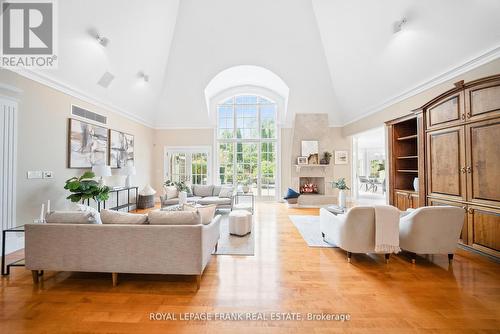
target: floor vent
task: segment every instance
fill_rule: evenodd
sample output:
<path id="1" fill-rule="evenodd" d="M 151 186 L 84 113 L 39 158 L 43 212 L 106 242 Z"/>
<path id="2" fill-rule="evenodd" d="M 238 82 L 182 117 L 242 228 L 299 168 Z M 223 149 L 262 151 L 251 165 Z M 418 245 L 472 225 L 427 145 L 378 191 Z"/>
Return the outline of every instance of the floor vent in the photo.
<path id="1" fill-rule="evenodd" d="M 82 108 L 74 105 L 72 105 L 72 115 L 87 119 L 96 122 L 103 124 L 107 124 L 107 117 L 101 115 Z"/>

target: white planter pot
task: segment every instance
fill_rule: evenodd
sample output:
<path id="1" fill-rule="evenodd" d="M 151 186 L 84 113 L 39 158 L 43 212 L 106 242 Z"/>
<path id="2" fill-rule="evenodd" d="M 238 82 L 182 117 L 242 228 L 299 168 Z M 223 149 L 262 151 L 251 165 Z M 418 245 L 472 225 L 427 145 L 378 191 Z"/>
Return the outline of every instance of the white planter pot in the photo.
<path id="1" fill-rule="evenodd" d="M 179 198 L 179 205 L 182 205 L 187 204 L 187 197 L 188 195 L 186 191 L 181 191 L 178 196 Z"/>
<path id="2" fill-rule="evenodd" d="M 344 190 L 339 190 L 338 197 L 338 206 L 342 208 L 345 208 L 346 206 L 346 195 Z"/>
<path id="3" fill-rule="evenodd" d="M 245 184 L 242 188 L 242 189 L 244 193 L 248 193 L 249 191 L 249 186 L 245 186 Z"/>

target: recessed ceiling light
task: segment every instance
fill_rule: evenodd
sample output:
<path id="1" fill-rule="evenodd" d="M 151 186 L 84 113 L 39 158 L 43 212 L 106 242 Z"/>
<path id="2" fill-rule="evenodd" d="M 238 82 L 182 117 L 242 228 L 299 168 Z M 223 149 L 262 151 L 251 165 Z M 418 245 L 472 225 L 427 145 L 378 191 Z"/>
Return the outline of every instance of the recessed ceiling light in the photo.
<path id="1" fill-rule="evenodd" d="M 403 24 L 404 26 L 407 22 L 407 18 L 405 17 L 402 18 L 402 19 L 395 22 L 394 21 L 393 28 L 393 33 L 397 33 L 402 30 Z"/>
<path id="2" fill-rule="evenodd" d="M 138 74 L 138 77 L 142 79 L 143 80 L 145 81 L 143 82 L 149 82 L 149 76 L 142 71 L 141 70 Z"/>

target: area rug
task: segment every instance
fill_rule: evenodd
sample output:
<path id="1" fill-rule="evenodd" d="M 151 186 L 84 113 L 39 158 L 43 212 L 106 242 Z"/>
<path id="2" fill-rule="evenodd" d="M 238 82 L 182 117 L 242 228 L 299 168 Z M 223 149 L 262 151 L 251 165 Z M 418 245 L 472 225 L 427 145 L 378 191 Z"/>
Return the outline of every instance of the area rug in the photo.
<path id="1" fill-rule="evenodd" d="M 242 237 L 231 235 L 229 234 L 228 221 L 229 220 L 228 213 L 224 212 L 225 213 L 220 212 L 222 216 L 221 219 L 220 233 L 220 237 L 217 252 L 214 254 L 219 255 L 231 255 L 254 256 L 254 235 L 255 215 L 254 217 L 254 221 L 252 225 L 252 232 Z"/>
<path id="2" fill-rule="evenodd" d="M 323 247 L 330 248 L 337 247 L 332 243 L 327 240 L 323 240 L 320 228 L 319 216 L 301 215 L 289 215 L 290 219 L 297 229 L 309 247 Z"/>

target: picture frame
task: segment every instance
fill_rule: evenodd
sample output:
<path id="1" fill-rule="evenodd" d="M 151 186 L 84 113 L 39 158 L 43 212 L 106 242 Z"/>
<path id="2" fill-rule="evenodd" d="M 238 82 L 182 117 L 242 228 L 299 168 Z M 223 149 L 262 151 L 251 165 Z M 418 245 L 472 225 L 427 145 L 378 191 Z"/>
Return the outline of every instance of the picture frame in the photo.
<path id="1" fill-rule="evenodd" d="M 68 168 L 75 169 L 85 169 L 92 168 L 93 165 L 108 164 L 108 129 L 104 127 L 90 123 L 77 119 L 69 118 L 68 131 Z"/>
<path id="2" fill-rule="evenodd" d="M 334 163 L 337 165 L 341 165 L 348 164 L 348 151 L 344 150 L 337 150 L 339 151 L 334 151 Z"/>
<path id="3" fill-rule="evenodd" d="M 121 168 L 130 165 L 134 165 L 134 148 L 135 140 L 134 135 L 111 129 L 109 131 L 109 164 L 111 168 Z"/>
<path id="4" fill-rule="evenodd" d="M 302 156 L 301 156 L 297 158 L 297 165 L 307 165 L 308 163 L 308 157 Z"/>

